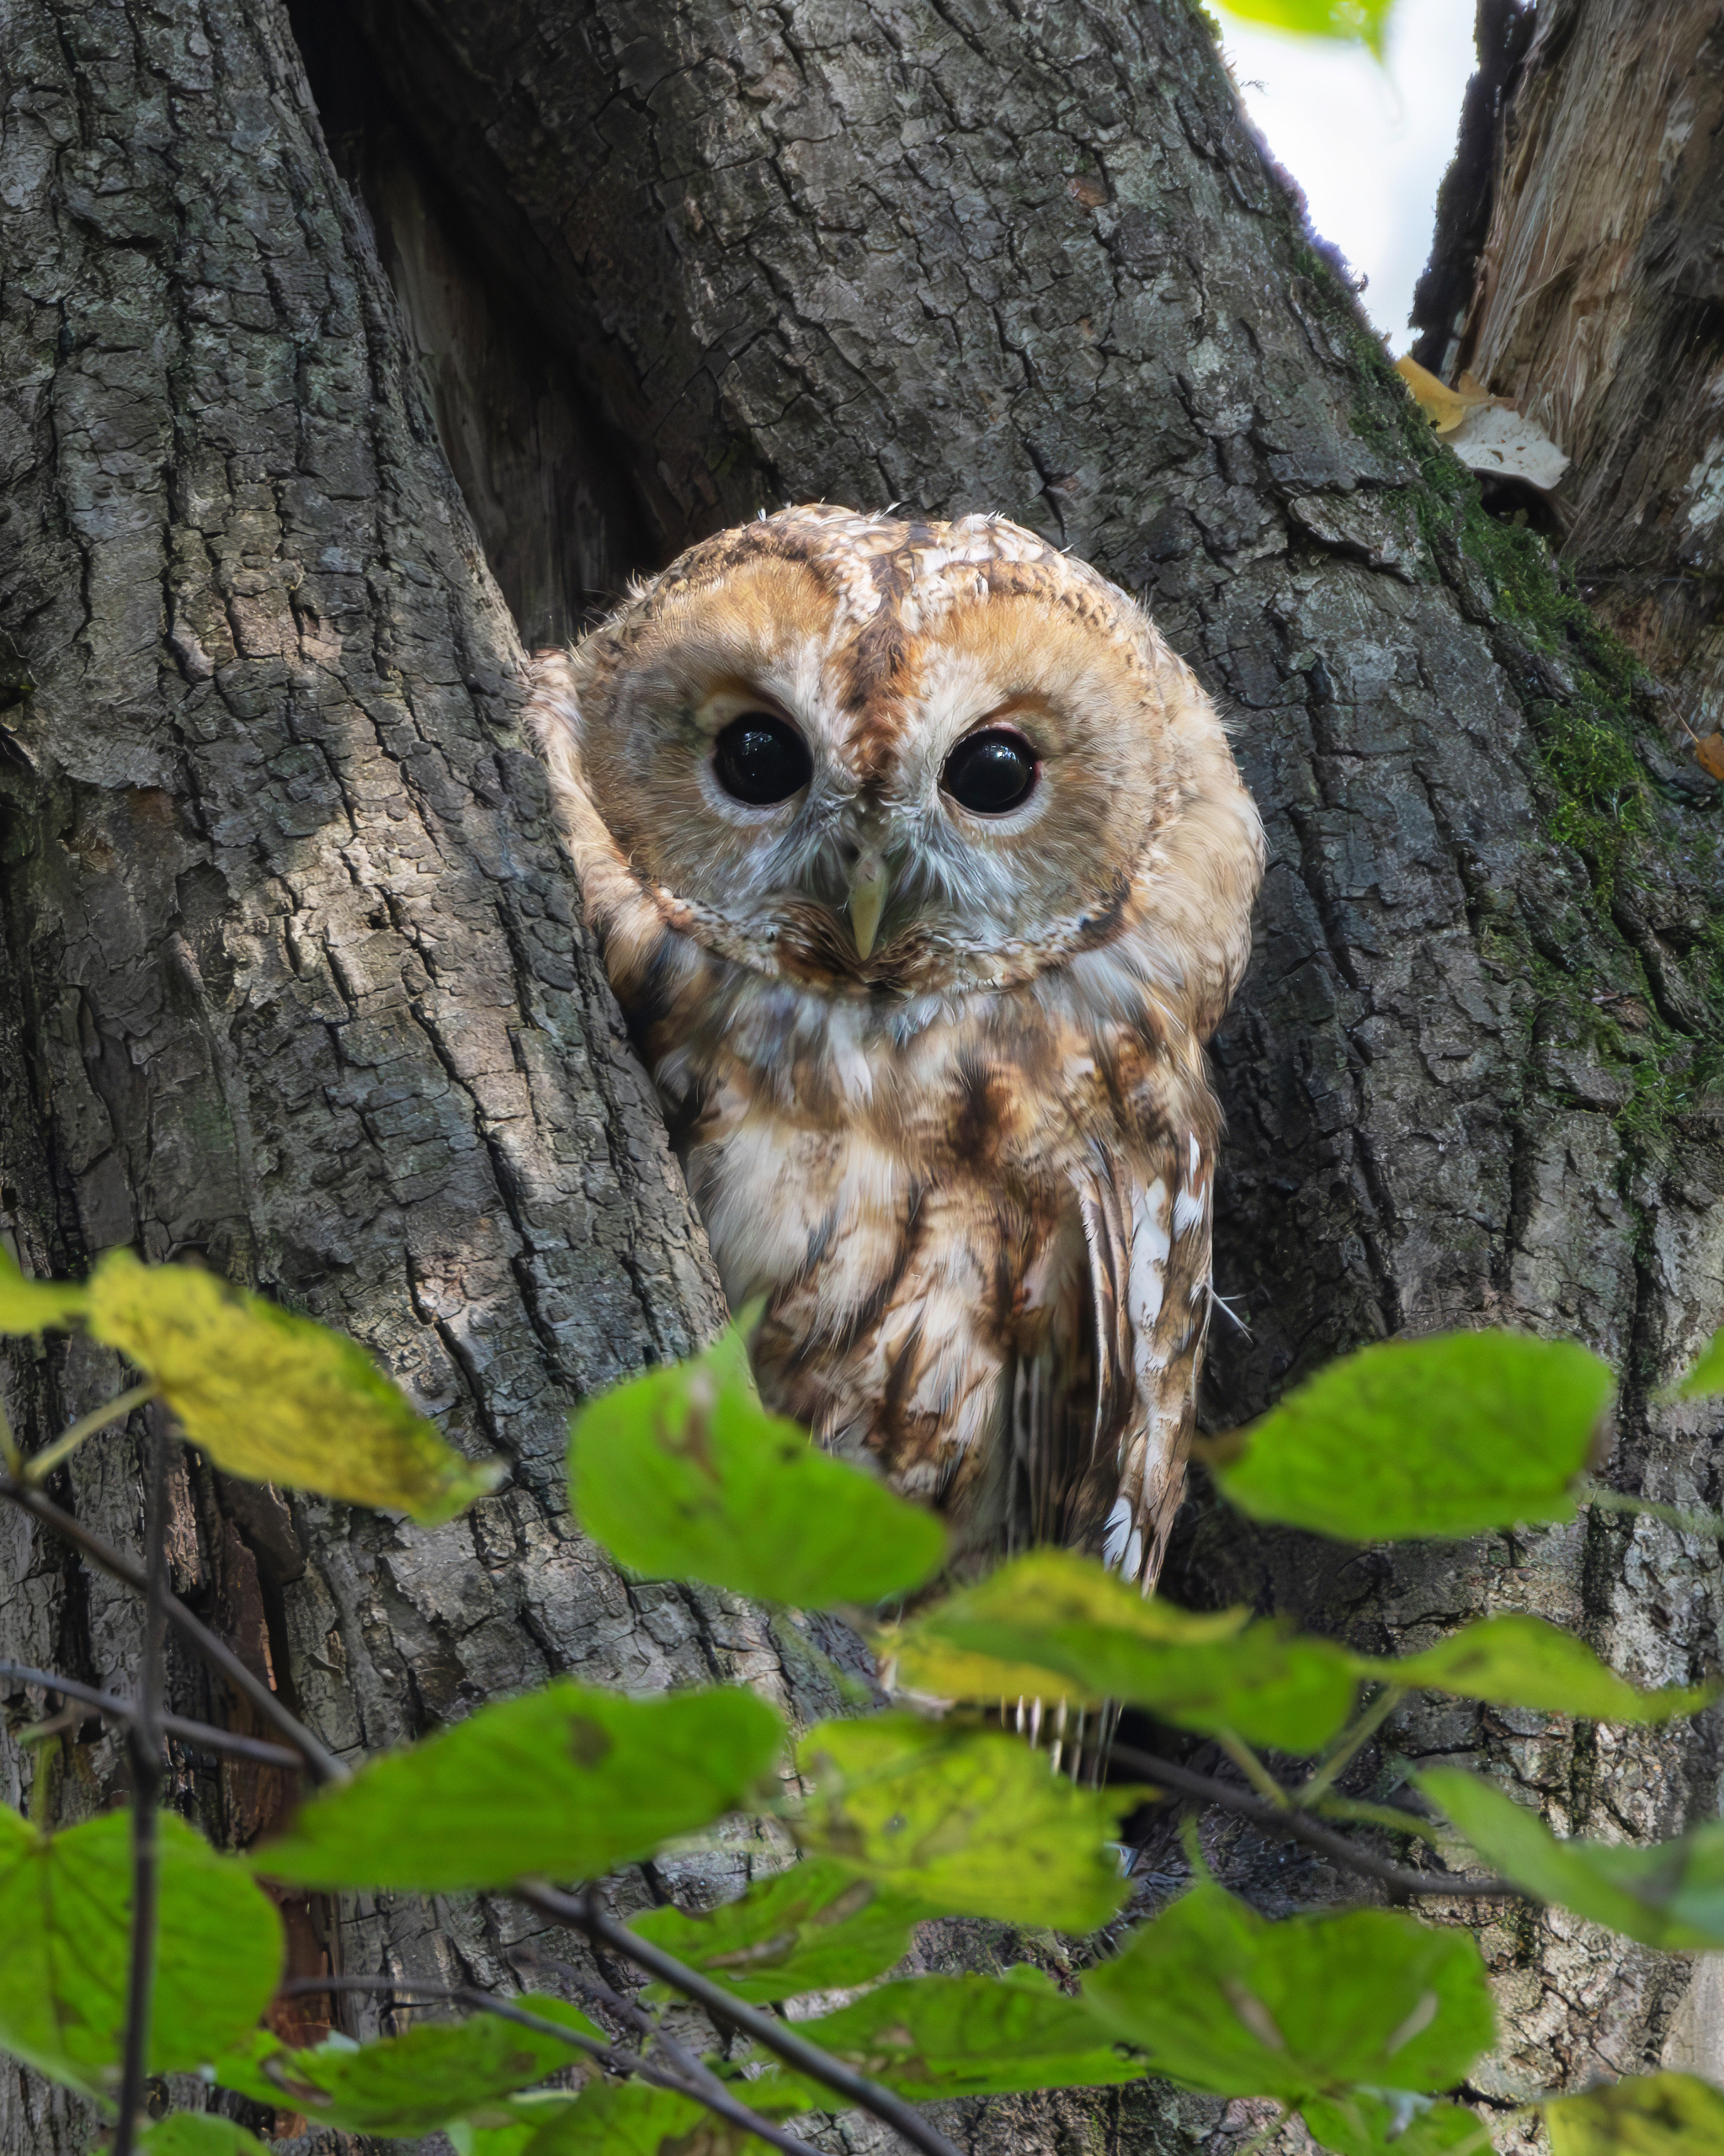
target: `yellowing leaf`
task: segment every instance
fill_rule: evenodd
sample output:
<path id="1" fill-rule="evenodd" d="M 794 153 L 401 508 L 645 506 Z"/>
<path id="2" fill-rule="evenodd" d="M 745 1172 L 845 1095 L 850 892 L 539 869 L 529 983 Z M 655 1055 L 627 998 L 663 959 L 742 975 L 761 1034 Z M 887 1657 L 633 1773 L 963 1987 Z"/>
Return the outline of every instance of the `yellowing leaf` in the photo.
<path id="1" fill-rule="evenodd" d="M 1545 2111 L 1552 2156 L 1714 2156 L 1724 2144 L 1724 2094 L 1695 2076 L 1675 2072 L 1632 2078 L 1546 2104 Z"/>
<path id="2" fill-rule="evenodd" d="M 1403 378 L 1414 398 L 1439 434 L 1447 434 L 1460 426 L 1477 397 L 1469 397 L 1449 386 L 1408 356 L 1396 361 L 1396 371 Z"/>
<path id="3" fill-rule="evenodd" d="M 493 1487 L 504 1472 L 501 1461 L 469 1461 L 449 1446 L 353 1340 L 190 1267 L 145 1268 L 130 1253 L 117 1250 L 101 1261 L 88 1288 L 88 1328 L 93 1336 L 121 1352 L 154 1381 L 189 1439 L 223 1470 L 242 1477 L 315 1491 L 349 1503 L 405 1510 L 426 1525 L 439 1525 Z"/>
<path id="4" fill-rule="evenodd" d="M 1081 1791 L 1052 1772 L 1047 1759 L 1014 1738 L 950 1727 L 899 1713 L 819 1724 L 801 1742 L 798 1763 L 812 1788 L 806 1810 L 791 1826 L 801 1845 L 941 1913 L 985 1916 L 1079 1934 L 1096 1929 L 1115 1915 L 1128 1891 L 1108 1850 L 1117 1819 L 1136 1807 L 1141 1793 L 1127 1788 Z"/>
<path id="5" fill-rule="evenodd" d="M 0 1247 L 0 1334 L 31 1334 L 49 1328 L 67 1326 L 83 1312 L 87 1298 L 86 1288 L 69 1282 L 39 1281 L 27 1278 L 8 1252 Z"/>
<path id="6" fill-rule="evenodd" d="M 1395 0 L 1220 0 L 1227 14 L 1301 37 L 1363 43 L 1379 58 L 1382 56 L 1384 29 Z"/>
<path id="7" fill-rule="evenodd" d="M 1319 1750 L 1346 1720 L 1357 1688 L 1354 1661 L 1346 1650 L 1326 1640 L 1297 1637 L 1274 1621 L 1251 1623 L 1244 1609 L 1200 1615 L 1135 1591 L 1093 1560 L 1044 1549 L 1014 1561 L 880 1639 L 902 1689 L 948 1699 L 1064 1698 L 1072 1706 L 1111 1698 L 1147 1708 L 1166 1721 L 1205 1732 L 1232 1730 L 1254 1742 L 1294 1752 Z"/>

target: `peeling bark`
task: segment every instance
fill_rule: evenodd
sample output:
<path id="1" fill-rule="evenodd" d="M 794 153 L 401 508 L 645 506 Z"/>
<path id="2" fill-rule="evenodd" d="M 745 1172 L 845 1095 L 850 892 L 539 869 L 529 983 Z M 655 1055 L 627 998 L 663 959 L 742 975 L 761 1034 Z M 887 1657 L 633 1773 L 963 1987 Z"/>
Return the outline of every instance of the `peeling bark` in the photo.
<path id="1" fill-rule="evenodd" d="M 1673 715 L 1700 736 L 1724 727 L 1724 20 L 1714 0 L 1542 0 L 1511 94 L 1463 136 L 1447 244 L 1456 258 L 1434 279 L 1421 322 L 1454 328 L 1438 358 L 1419 355 L 1452 379 L 1464 367 L 1538 420 L 1574 460 L 1556 497 L 1565 553 L 1590 601 L 1667 685 Z"/>
<path id="2" fill-rule="evenodd" d="M 560 1668 L 635 1686 L 737 1674 L 812 1711 L 822 1694 L 795 1642 L 738 1605 L 625 1588 L 570 1528 L 557 1470 L 568 1403 L 641 1359 L 680 1353 L 716 1316 L 707 1261 L 588 949 L 515 716 L 520 650 L 479 535 L 530 636 L 556 632 L 636 562 L 786 497 L 1001 511 L 1069 545 L 1131 588 L 1231 708 L 1273 849 L 1251 978 L 1216 1046 L 1232 1129 L 1218 1200 L 1217 1280 L 1251 1330 L 1217 1328 L 1205 1419 L 1224 1427 L 1359 1339 L 1488 1320 L 1588 1339 L 1626 1372 L 1613 1477 L 1679 1503 L 1719 1501 L 1717 1416 L 1652 1403 L 1724 1306 L 1716 998 L 1717 817 L 1594 650 L 1500 588 L 1550 595 L 1423 431 L 1246 127 L 1202 24 L 1180 0 L 834 0 L 763 11 L 710 0 L 358 0 L 368 61 L 310 1 L 294 15 L 322 93 L 374 66 L 382 80 L 321 123 L 279 0 L 174 6 L 0 4 L 0 444 L 13 515 L 0 529 L 0 619 L 31 688 L 6 709 L 4 1206 L 34 1270 L 69 1271 L 108 1243 L 192 1253 L 362 1337 L 458 1442 L 510 1452 L 510 1487 L 438 1536 L 188 1473 L 177 1509 L 175 1585 L 251 1649 L 331 1744 L 375 1746 Z M 1717 1655 L 1724 1592 L 1713 1545 L 1625 1520 L 1391 1556 L 1250 1532 L 1194 1500 L 1168 1581 L 1184 1600 L 1267 1600 L 1374 1647 L 1417 1645 L 1482 1608 L 1532 1608 L 1574 1626 L 1639 1682 L 1688 1680 Z M 1664 1834 L 1719 1807 L 1713 1726 L 1625 1734 L 1442 1703 L 1404 1712 L 1365 1772 L 1389 1788 L 1407 1758 L 1465 1758 L 1521 1779 L 1571 1829 Z M 1635 2069 L 1682 2035 L 1688 1967 L 1557 1919 L 1491 1920 L 1506 2041 L 1484 2095 Z M 0 1590 L 7 1651 L 122 1680 L 137 1648 L 132 1612 L 6 1522 Z M 960 2111 L 970 2147 L 1220 2149 L 1215 2104 L 1147 2089 Z M 353 1967 L 500 1969 L 506 1915 L 369 1903 L 295 1918 Z M 8 1403 L 34 1440 L 114 1388 L 98 1355 L 78 1346 L 13 1358 Z M 1343 1892 L 1327 1869 L 1220 1827 L 1210 1837 L 1222 1873 L 1274 1907 Z M 72 1463 L 67 1499 L 116 1539 L 138 1538 L 135 1453 L 116 1437 Z M 62 2110 L 8 2077 L 0 2148 L 73 2148 Z M 1596 736 L 1627 763 L 1637 831 L 1604 831 L 1581 752 Z M 236 1780 L 191 1792 L 216 1829 L 248 1832 L 274 1800 Z M 86 1807 L 112 1791 L 118 1754 L 98 1741 L 71 1746 L 67 1788 Z M 927 1951 L 1012 1958 L 1015 1940 L 974 1926 Z M 174 1703 L 226 1713 L 178 1667 Z"/>

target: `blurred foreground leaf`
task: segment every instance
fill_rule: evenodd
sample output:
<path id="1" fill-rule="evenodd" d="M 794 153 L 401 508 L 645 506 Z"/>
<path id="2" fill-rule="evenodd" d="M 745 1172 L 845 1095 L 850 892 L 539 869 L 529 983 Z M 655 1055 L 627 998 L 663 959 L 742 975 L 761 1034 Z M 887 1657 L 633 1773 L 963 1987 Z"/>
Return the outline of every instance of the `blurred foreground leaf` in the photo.
<path id="1" fill-rule="evenodd" d="M 114 1811 L 46 1837 L 9 1809 L 0 1807 L 0 2046 L 56 2080 L 107 2100 L 117 2092 L 125 2021 L 132 1882 L 130 1815 Z M 150 2058 L 152 2073 L 193 2070 L 237 2041 L 257 2020 L 276 1987 L 282 1963 L 282 1930 L 274 1907 L 237 1861 L 220 1855 L 176 1814 L 160 1814 L 158 1941 Z"/>
<path id="2" fill-rule="evenodd" d="M 214 2064 L 218 2084 L 263 2104 L 302 2114 L 315 2126 L 387 2137 L 420 2137 L 574 2063 L 580 2054 L 556 2038 L 487 2012 L 464 2021 L 418 2023 L 399 2035 L 358 2045 L 338 2036 L 314 2048 L 295 2048 L 266 2030 Z M 604 2034 L 579 2010 L 556 1999 L 524 1995 L 509 2003 L 602 2042 Z"/>
<path id="3" fill-rule="evenodd" d="M 1216 0 L 1225 13 L 1240 20 L 1304 37 L 1363 43 L 1377 56 L 1381 57 L 1385 29 L 1396 0 Z"/>
<path id="4" fill-rule="evenodd" d="M 1724 1946 L 1724 1820 L 1709 1821 L 1679 1839 L 1647 1846 L 1559 1839 L 1539 1816 L 1491 1785 L 1458 1769 L 1433 1769 L 1414 1776 L 1417 1786 L 1436 1802 L 1486 1862 L 1529 1893 L 1652 1946 L 1673 1951 Z"/>
<path id="5" fill-rule="evenodd" d="M 88 1286 L 88 1328 L 93 1336 L 121 1352 L 155 1381 L 189 1438 L 222 1470 L 242 1477 L 317 1492 L 352 1504 L 405 1510 L 427 1525 L 447 1520 L 497 1484 L 504 1469 L 499 1461 L 470 1462 L 450 1447 L 351 1339 L 189 1266 L 145 1267 L 125 1250 L 104 1257 Z"/>
<path id="6" fill-rule="evenodd" d="M 1344 1649 L 1321 1639 L 1294 1636 L 1273 1621 L 1252 1623 L 1243 1609 L 1200 1616 L 1139 1593 L 1093 1560 L 1046 1549 L 1013 1561 L 876 1642 L 896 1663 L 899 1688 L 950 1699 L 994 1701 L 1030 1696 L 1062 1697 L 1075 1706 L 1112 1698 L 1147 1708 L 1164 1721 L 1206 1733 L 1232 1729 L 1251 1742 L 1290 1752 L 1316 1752 L 1336 1733 L 1350 1712 L 1358 1684 L 1354 1659 Z"/>
<path id="7" fill-rule="evenodd" d="M 1577 1509 L 1574 1484 L 1587 1469 L 1615 1384 L 1606 1365 L 1579 1345 L 1489 1330 L 1373 1344 L 1328 1366 L 1249 1429 L 1216 1447 L 1212 1471 L 1227 1499 L 1249 1515 L 1353 1541 L 1465 1536 L 1523 1522 L 1571 1520 Z"/>
<path id="8" fill-rule="evenodd" d="M 748 2000 L 761 2003 L 858 1984 L 883 1972 L 904 1957 L 913 1924 L 934 1913 L 910 1898 L 827 1860 L 809 1859 L 752 1887 L 740 1898 L 696 1914 L 665 1906 L 631 1919 L 629 1928 Z"/>
<path id="9" fill-rule="evenodd" d="M 1697 1362 L 1673 1387 L 1673 1396 L 1679 1398 L 1711 1397 L 1724 1393 L 1724 1328 L 1716 1332 Z"/>
<path id="10" fill-rule="evenodd" d="M 525 2146 L 531 2156 L 659 2156 L 666 2143 L 692 2156 L 731 2156 L 734 2150 L 765 2151 L 757 2137 L 737 2133 L 693 2099 L 637 2081 L 620 2082 L 595 2079 L 588 2083 L 574 2103 L 560 2107 Z M 712 2131 L 700 2143 L 687 2138 L 704 2126 Z"/>
<path id="11" fill-rule="evenodd" d="M 1541 1620 L 1522 1614 L 1506 1614 L 1470 1624 L 1428 1650 L 1397 1659 L 1359 1659 L 1360 1671 L 1404 1686 L 1424 1686 L 1471 1698 L 1609 1721 L 1654 1722 L 1697 1712 L 1717 1697 L 1719 1687 L 1669 1687 L 1643 1693 L 1608 1669 L 1583 1642 Z"/>
<path id="12" fill-rule="evenodd" d="M 1088 1972 L 1083 1992 L 1115 2036 L 1147 2052 L 1151 2070 L 1189 2087 L 1227 2095 L 1274 2097 L 1292 2105 L 1354 2089 L 1429 2090 L 1454 2086 L 1494 2038 L 1483 1964 L 1470 1935 L 1432 1930 L 1407 1917 L 1375 1908 L 1269 1922 L 1215 1886 L 1202 1884 L 1131 1936 L 1120 1956 Z"/>
<path id="13" fill-rule="evenodd" d="M 1311 2137 L 1333 2156 L 1489 2156 L 1493 2146 L 1489 2127 L 1472 2111 L 1454 2104 L 1438 2103 L 1414 2110 L 1407 2098 L 1393 2103 L 1370 2092 L 1358 2091 L 1336 2100 L 1307 2099 L 1300 2108 Z"/>
<path id="14" fill-rule="evenodd" d="M 975 1975 L 909 1978 L 885 1985 L 834 2013 L 797 2023 L 798 2032 L 909 2100 L 923 2100 L 1056 2088 L 1095 2086 L 1142 2079 L 1145 2065 L 1117 2050 L 1113 2033 L 1083 2000 L 1065 1996 L 1040 1970 L 1024 1965 L 999 1978 Z"/>
<path id="15" fill-rule="evenodd" d="M 560 2089 L 535 2090 L 519 2094 L 476 2110 L 466 2120 L 450 2122 L 442 2130 L 458 2156 L 521 2156 L 544 2127 L 577 2100 L 573 2091 Z"/>
<path id="16" fill-rule="evenodd" d="M 697 1581 L 763 1600 L 807 1608 L 874 1602 L 916 1586 L 938 1572 L 944 1559 L 944 1531 L 932 1514 L 901 1499 L 865 1472 L 822 1453 L 796 1424 L 766 1412 L 753 1389 L 743 1333 L 734 1326 L 695 1360 L 651 1371 L 616 1388 L 577 1413 L 571 1427 L 570 1475 L 572 1504 L 583 1528 L 625 1566 L 648 1577 Z"/>
<path id="17" fill-rule="evenodd" d="M 306 1886 L 443 1892 L 502 1887 L 524 1873 L 570 1882 L 597 1877 L 743 1803 L 773 1765 L 785 1733 L 777 1714 L 744 1689 L 692 1692 L 638 1701 L 561 1680 L 535 1693 L 486 1708 L 414 1748 L 373 1759 L 345 1786 L 325 1791 L 301 1807 L 284 1838 L 255 1852 L 258 1869 Z"/>
<path id="18" fill-rule="evenodd" d="M 82 1313 L 87 1302 L 87 1289 L 69 1282 L 40 1281 L 27 1278 L 8 1253 L 0 1247 L 0 1334 L 23 1335 L 69 1324 Z"/>
<path id="19" fill-rule="evenodd" d="M 806 1811 L 791 1826 L 801 1844 L 943 1914 L 972 1914 L 1079 1934 L 1097 1929 L 1118 1912 L 1129 1891 L 1107 1846 L 1119 1818 L 1136 1807 L 1141 1793 L 1130 1789 L 1078 1790 L 1051 1771 L 1047 1758 L 1013 1738 L 951 1727 L 900 1713 L 817 1725 L 799 1745 L 798 1759 L 811 1788 Z"/>
<path id="20" fill-rule="evenodd" d="M 140 2142 L 150 2156 L 265 2156 L 265 2144 L 230 2119 L 208 2112 L 175 2111 L 146 2128 Z"/>
<path id="21" fill-rule="evenodd" d="M 1716 2156 L 1724 2147 L 1724 2093 L 1695 2076 L 1679 2073 L 1663 2073 L 1630 2079 L 1546 2103 L 1544 2109 L 1552 2156 Z"/>

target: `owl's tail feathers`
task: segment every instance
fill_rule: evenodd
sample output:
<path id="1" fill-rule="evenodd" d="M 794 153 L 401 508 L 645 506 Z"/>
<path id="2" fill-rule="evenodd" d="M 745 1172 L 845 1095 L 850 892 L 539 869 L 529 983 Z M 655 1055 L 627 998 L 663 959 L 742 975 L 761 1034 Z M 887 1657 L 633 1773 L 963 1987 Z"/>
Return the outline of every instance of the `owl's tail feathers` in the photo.
<path id="1" fill-rule="evenodd" d="M 1119 1702 L 1105 1701 L 1097 1707 L 1073 1709 L 1064 1698 L 1051 1702 L 1037 1698 L 1020 1697 L 1015 1701 L 1000 1701 L 998 1711 L 1001 1728 L 1024 1737 L 1033 1749 L 1046 1752 L 1051 1770 L 1078 1785 L 1099 1788 L 1104 1778 L 1120 1711 Z"/>

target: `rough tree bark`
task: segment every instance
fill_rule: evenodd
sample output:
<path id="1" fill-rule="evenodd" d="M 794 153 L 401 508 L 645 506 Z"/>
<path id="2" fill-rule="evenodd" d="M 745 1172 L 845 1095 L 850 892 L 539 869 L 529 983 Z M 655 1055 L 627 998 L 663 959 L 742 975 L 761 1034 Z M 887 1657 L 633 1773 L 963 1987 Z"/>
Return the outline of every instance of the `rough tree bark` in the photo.
<path id="1" fill-rule="evenodd" d="M 1509 0 L 1482 0 L 1481 38 L 1514 78 L 1508 95 L 1470 109 L 1439 220 L 1439 255 L 1420 291 L 1414 317 L 1429 329 L 1418 356 L 1452 380 L 1463 367 L 1539 419 L 1574 460 L 1557 497 L 1564 552 L 1591 602 L 1663 680 L 1679 716 L 1700 737 L 1724 727 L 1724 15 L 1714 0 L 1541 0 L 1535 12 Z"/>
<path id="2" fill-rule="evenodd" d="M 267 0 L 0 4 L 0 392 L 10 518 L 0 529 L 0 617 L 9 646 L 4 1204 L 27 1262 L 59 1271 L 120 1240 L 211 1262 L 364 1337 L 455 1435 L 517 1459 L 510 1488 L 438 1538 L 190 1475 L 181 1493 L 176 1570 L 336 1745 L 376 1744 L 556 1667 L 642 1685 L 719 1669 L 812 1700 L 791 1642 L 740 1607 L 624 1591 L 571 1531 L 556 1472 L 567 1403 L 641 1357 L 674 1353 L 713 1320 L 710 1275 L 586 947 L 513 716 L 520 651 L 478 540 L 529 636 L 551 634 L 635 562 L 785 498 L 1001 510 L 1067 542 L 1131 588 L 1233 710 L 1273 848 L 1252 978 L 1217 1046 L 1231 1125 L 1217 1267 L 1250 1336 L 1220 1329 L 1205 1413 L 1223 1425 L 1358 1339 L 1487 1320 L 1588 1339 L 1626 1372 L 1614 1476 L 1660 1498 L 1717 1502 L 1716 1418 L 1652 1403 L 1724 1307 L 1713 801 L 1661 781 L 1665 740 L 1623 664 L 1552 580 L 1538 539 L 1499 528 L 1423 428 L 1247 130 L 1202 23 L 1180 0 L 811 0 L 767 10 L 714 0 L 365 0 L 343 12 Z M 1642 1682 L 1689 1677 L 1717 1654 L 1724 1587 L 1713 1545 L 1621 1520 L 1385 1557 L 1231 1526 L 1198 1496 L 1169 1584 L 1184 1600 L 1255 1596 L 1375 1646 L 1418 1642 L 1482 1607 L 1534 1608 L 1574 1625 Z M 1505 2031 L 1482 2100 L 1704 2051 L 1689 1965 L 1544 1919 L 1487 1930 Z M 1714 1728 L 1622 1733 L 1455 1706 L 1403 1715 L 1365 1771 L 1389 1787 L 1406 1756 L 1474 1758 L 1535 1789 L 1565 1829 L 1651 1834 L 1719 1808 Z M 123 1678 L 136 1639 L 130 1613 L 10 1524 L 0 1576 L 8 1650 Z M 1225 2147 L 1215 2105 L 1146 2093 L 964 2112 L 972 2146 Z M 14 1359 L 7 1397 L 32 1436 L 98 1398 L 112 1376 L 78 1350 Z M 437 1951 L 415 1910 L 306 1910 L 351 1967 L 423 1968 Z M 1324 1868 L 1216 1831 L 1222 1871 L 1282 1905 L 1342 1891 Z M 120 1539 L 138 1534 L 133 1456 L 111 1440 L 74 1465 L 71 1501 Z M 0 2148 L 77 2146 L 56 2103 L 8 2076 Z M 80 1730 L 65 1742 L 71 1798 L 100 1802 L 117 1761 Z M 218 1827 L 254 1833 L 268 1797 L 236 1781 L 196 1793 Z M 496 1920 L 439 1909 L 476 1970 L 497 1967 Z"/>

